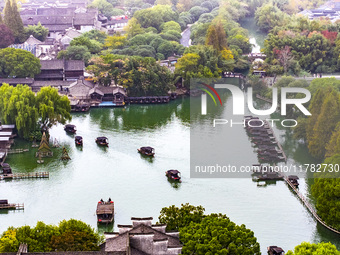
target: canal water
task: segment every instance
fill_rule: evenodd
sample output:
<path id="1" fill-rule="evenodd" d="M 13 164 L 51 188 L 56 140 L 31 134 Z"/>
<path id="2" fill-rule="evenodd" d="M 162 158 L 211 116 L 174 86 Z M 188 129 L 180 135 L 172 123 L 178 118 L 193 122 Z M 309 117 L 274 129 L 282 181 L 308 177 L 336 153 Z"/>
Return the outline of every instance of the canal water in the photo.
<path id="1" fill-rule="evenodd" d="M 262 47 L 263 49 L 264 47 L 264 42 L 266 38 L 267 34 L 259 30 L 259 29 L 256 24 L 255 18 L 253 17 L 245 17 L 247 18 L 243 18 L 240 22 L 240 25 L 244 28 L 248 30 L 250 41 L 250 42 L 253 46 L 252 53 L 259 53 Z"/>
<path id="2" fill-rule="evenodd" d="M 190 123 L 189 98 L 182 98 L 163 105 L 131 105 L 124 108 L 92 109 L 87 113 L 73 114 L 72 123 L 77 126 L 77 134 L 84 137 L 84 145 L 82 149 L 75 147 L 73 135 L 67 135 L 60 124 L 51 130 L 51 136 L 68 149 L 71 160 L 67 162 L 60 161 L 61 148 L 54 148 L 54 157 L 39 165 L 34 155 L 36 148 L 31 148 L 31 144 L 24 141 L 16 140 L 15 148 L 29 148 L 30 152 L 9 155 L 8 160 L 14 172 L 27 172 L 50 171 L 50 179 L 40 179 L 4 181 L 0 182 L 1 199 L 6 199 L 14 203 L 25 203 L 25 211 L 0 212 L 0 233 L 10 226 L 35 225 L 38 220 L 50 224 L 55 224 L 64 219 L 74 218 L 84 221 L 97 229 L 95 210 L 97 202 L 102 198 L 107 200 L 110 196 L 115 203 L 115 222 L 113 227 L 100 227 L 99 232 L 116 230 L 116 224 L 130 224 L 130 217 L 153 217 L 156 223 L 161 208 L 188 202 L 194 205 L 201 205 L 206 208 L 206 213 L 223 213 L 229 216 L 231 220 L 239 224 L 244 224 L 254 232 L 261 246 L 261 250 L 264 254 L 268 245 L 277 245 L 283 247 L 286 251 L 305 241 L 311 242 L 330 241 L 339 247 L 339 237 L 318 226 L 304 206 L 282 181 L 275 182 L 265 187 L 258 187 L 251 178 L 199 179 L 190 178 Z M 309 156 L 305 146 L 294 140 L 288 131 L 275 129 L 291 163 L 311 163 L 313 159 Z M 246 157 L 256 164 L 256 155 L 243 128 L 239 126 L 238 137 L 231 137 L 227 144 L 229 151 L 237 149 L 243 152 L 235 155 L 241 163 Z M 169 169 L 178 169 L 182 174 L 182 183 L 175 185 L 168 182 L 164 172 Z M 146 145 L 154 147 L 156 151 L 155 159 L 143 158 L 136 149 Z M 106 136 L 109 140 L 109 148 L 98 147 L 95 142 L 96 136 Z M 300 189 L 304 194 L 309 195 L 310 184 L 302 179 Z M 230 96 L 222 96 L 225 109 L 230 109 L 233 103 Z M 203 130 L 209 130 L 207 122 L 197 121 L 194 125 L 201 125 Z"/>

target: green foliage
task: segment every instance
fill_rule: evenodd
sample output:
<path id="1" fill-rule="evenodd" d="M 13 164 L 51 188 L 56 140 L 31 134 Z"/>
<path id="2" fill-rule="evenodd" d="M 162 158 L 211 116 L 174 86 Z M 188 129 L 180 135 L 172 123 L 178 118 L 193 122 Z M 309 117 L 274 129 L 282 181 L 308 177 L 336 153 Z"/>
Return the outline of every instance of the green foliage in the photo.
<path id="1" fill-rule="evenodd" d="M 209 46 L 198 45 L 187 48 L 184 53 L 183 57 L 180 58 L 175 66 L 175 77 L 182 77 L 184 80 L 184 84 L 186 88 L 189 88 L 191 78 L 209 78 L 220 77 L 221 70 L 232 70 L 234 61 L 231 59 L 227 60 L 223 58 L 222 54 L 214 49 L 213 47 Z"/>
<path id="2" fill-rule="evenodd" d="M 112 80 L 118 85 L 120 85 L 127 89 L 128 96 L 162 95 L 166 95 L 169 90 L 173 88 L 171 84 L 173 78 L 171 72 L 166 68 L 159 65 L 154 58 L 146 57 L 139 57 L 135 56 L 131 57 L 118 55 L 108 54 L 109 55 L 94 58 L 91 65 L 87 67 L 87 71 L 92 74 L 96 81 L 105 86 L 111 84 Z"/>
<path id="3" fill-rule="evenodd" d="M 112 16 L 124 15 L 124 11 L 120 9 L 114 8 L 112 4 L 105 0 L 95 0 L 87 7 L 91 8 L 96 7 L 94 8 L 98 8 L 99 12 L 106 16 L 108 18 L 110 18 Z"/>
<path id="4" fill-rule="evenodd" d="M 19 85 L 15 87 L 10 86 L 6 84 L 0 87 L 0 119 L 6 123 L 15 124 L 18 131 L 19 136 L 29 139 L 32 134 L 31 132 L 36 130 L 39 127 L 46 131 L 54 125 L 58 123 L 65 123 L 65 120 L 70 120 L 70 104 L 68 98 L 65 96 L 60 96 L 55 88 L 45 87 L 35 95 L 28 85 Z"/>
<path id="5" fill-rule="evenodd" d="M 233 254 L 237 255 L 252 254 L 260 254 L 260 247 L 253 232 L 245 227 L 245 225 L 238 226 L 226 216 L 221 214 L 212 214 L 203 218 L 200 223 L 196 223 L 192 222 L 187 226 L 181 229 L 180 230 L 180 238 L 184 245 L 182 250 L 182 254 Z"/>
<path id="6" fill-rule="evenodd" d="M 119 33 L 116 34 L 112 36 L 108 36 L 105 41 L 105 46 L 109 48 L 110 49 L 119 49 L 123 47 L 123 46 L 127 44 L 127 37 L 125 36 L 123 36 Z"/>
<path id="7" fill-rule="evenodd" d="M 43 26 L 42 26 L 40 22 L 39 21 L 38 25 L 28 25 L 25 29 L 26 38 L 27 38 L 31 35 L 37 39 L 43 42 L 46 38 L 49 32 L 49 30 Z"/>
<path id="8" fill-rule="evenodd" d="M 32 79 L 35 75 L 40 73 L 40 69 L 41 67 L 39 59 L 35 57 L 32 53 L 24 50 L 11 48 L 7 48 L 3 49 L 0 49 L 0 77 L 6 78 L 9 77 L 15 77 L 19 78 L 32 77 Z"/>
<path id="9" fill-rule="evenodd" d="M 264 31 L 267 32 L 276 26 L 283 26 L 285 17 L 285 14 L 276 6 L 271 3 L 267 3 L 269 4 L 265 4 L 256 10 L 255 17 L 256 21 L 259 28 Z"/>
<path id="10" fill-rule="evenodd" d="M 102 242 L 103 238 L 91 228 L 91 226 L 78 220 L 71 219 L 71 220 L 60 222 L 58 226 L 48 225 L 42 222 L 38 222 L 36 226 L 33 228 L 29 226 L 25 226 L 16 228 L 11 227 L 1 235 L 0 242 L 0 252 L 13 252 L 17 251 L 20 243 L 26 243 L 30 252 L 39 252 L 62 251 L 95 251 L 99 250 L 99 244 Z"/>
<path id="11" fill-rule="evenodd" d="M 37 110 L 38 108 L 40 118 L 39 120 L 39 124 L 42 130 L 47 130 L 58 123 L 65 124 L 67 120 L 71 120 L 70 109 L 71 111 L 70 103 L 69 99 L 65 96 L 60 96 L 57 89 L 50 87 L 44 87 L 37 93 L 36 98 L 38 104 Z"/>
<path id="12" fill-rule="evenodd" d="M 205 209 L 201 206 L 195 206 L 191 205 L 188 203 L 184 204 L 181 204 L 181 207 L 179 208 L 173 205 L 169 207 L 165 207 L 161 209 L 159 218 L 159 223 L 168 225 L 167 226 L 167 231 L 177 231 L 184 227 L 188 226 L 191 222 L 196 223 L 197 223 L 201 222 L 203 217 L 204 217 L 204 213 Z"/>
<path id="13" fill-rule="evenodd" d="M 214 49 L 220 52 L 225 49 L 227 48 L 226 34 L 221 22 L 219 20 L 219 22 L 211 24 L 208 29 L 206 37 L 206 45 L 210 45 L 213 46 Z"/>
<path id="14" fill-rule="evenodd" d="M 100 52 L 102 48 L 102 44 L 99 42 L 95 40 L 89 38 L 85 36 L 80 36 L 76 38 L 75 38 L 70 42 L 70 46 L 85 46 L 91 54 L 96 54 Z"/>
<path id="15" fill-rule="evenodd" d="M 105 42 L 106 37 L 107 39 L 107 34 L 105 32 L 94 29 L 84 33 L 81 35 L 84 37 L 90 38 L 89 39 L 98 41 L 99 43 L 104 44 Z"/>
<path id="16" fill-rule="evenodd" d="M 8 252 L 15 252 L 18 250 L 19 244 L 18 240 L 16 238 L 16 230 L 13 228 L 8 228 L 8 230 L 4 232 L 1 236 L 0 240 L 0 251 L 1 253 Z"/>
<path id="17" fill-rule="evenodd" d="M 26 38 L 24 30 L 24 28 L 22 20 L 18 11 L 16 2 L 12 0 L 7 0 L 6 3 L 4 11 L 4 23 L 7 27 L 11 29 L 15 38 L 15 42 L 18 43 L 22 43 L 24 42 Z"/>
<path id="18" fill-rule="evenodd" d="M 22 137 L 28 137 L 30 131 L 35 129 L 37 127 L 38 115 L 38 111 L 36 105 L 36 100 L 35 95 L 30 88 L 26 85 L 19 85 L 15 87 L 10 86 L 7 84 L 5 84 L 0 87 L 0 119 L 9 124 L 15 124 L 18 131 L 18 135 Z"/>
<path id="19" fill-rule="evenodd" d="M 323 254 L 332 255 L 339 255 L 340 253 L 337 249 L 336 246 L 330 243 L 324 243 L 312 244 L 305 242 L 304 242 L 294 248 L 294 252 L 290 251 L 287 252 L 286 255 L 325 255 Z"/>
<path id="20" fill-rule="evenodd" d="M 171 21 L 175 21 L 178 19 L 178 15 L 171 9 L 171 6 L 165 5 L 157 5 L 152 8 L 137 11 L 134 13 L 134 17 L 136 18 L 143 28 L 152 27 L 156 28 L 159 32 L 161 29 L 161 25 L 166 22 Z"/>
<path id="21" fill-rule="evenodd" d="M 59 52 L 57 57 L 58 59 L 75 60 L 82 60 L 86 63 L 88 62 L 91 57 L 91 54 L 86 46 L 70 46 L 66 49 L 68 50 L 63 50 Z"/>
<path id="22" fill-rule="evenodd" d="M 318 116 L 313 128 L 313 134 L 307 134 L 308 140 L 308 148 L 312 156 L 318 158 L 323 159 L 325 155 L 327 143 L 330 141 L 332 133 L 340 119 L 340 104 L 339 91 L 332 90 L 327 92 L 327 97 L 326 95 L 321 106 L 321 110 Z"/>
<path id="23" fill-rule="evenodd" d="M 144 30 L 138 22 L 138 20 L 134 17 L 130 19 L 125 29 L 125 30 L 127 33 L 127 38 L 130 39 L 139 34 L 143 34 L 144 32 Z"/>
<path id="24" fill-rule="evenodd" d="M 238 226 L 225 215 L 217 214 L 204 215 L 205 209 L 201 206 L 193 206 L 187 203 L 188 204 L 182 204 L 180 208 L 173 206 L 162 208 L 159 218 L 159 222 L 163 224 L 167 224 L 167 230 L 175 230 L 180 232 L 180 239 L 183 244 L 182 254 L 233 254 L 237 255 L 252 254 L 260 254 L 260 247 L 253 232 L 245 227 L 245 225 Z"/>

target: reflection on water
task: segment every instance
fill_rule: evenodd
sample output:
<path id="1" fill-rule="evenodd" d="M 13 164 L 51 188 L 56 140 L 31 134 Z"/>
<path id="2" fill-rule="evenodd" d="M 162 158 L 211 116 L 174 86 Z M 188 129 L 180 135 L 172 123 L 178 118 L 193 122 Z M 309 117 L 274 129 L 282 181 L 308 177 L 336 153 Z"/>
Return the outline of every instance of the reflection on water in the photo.
<path id="1" fill-rule="evenodd" d="M 35 156 L 36 148 L 31 148 L 29 143 L 17 139 L 14 148 L 30 148 L 29 152 L 9 155 L 8 160 L 14 172 L 50 171 L 50 179 L 31 179 L 0 182 L 0 193 L 3 199 L 7 199 L 12 202 L 25 203 L 25 210 L 21 212 L 8 212 L 0 211 L 0 232 L 4 231 L 8 226 L 35 225 L 38 220 L 51 224 L 57 224 L 60 220 L 73 218 L 82 220 L 96 228 L 102 233 L 106 231 L 115 231 L 117 224 L 130 224 L 130 217 L 144 217 L 153 216 L 155 223 L 162 207 L 189 202 L 194 205 L 201 205 L 206 208 L 206 213 L 226 213 L 236 224 L 244 224 L 254 232 L 261 246 L 261 251 L 265 254 L 267 245 L 278 245 L 286 250 L 291 249 L 303 241 L 330 241 L 339 245 L 338 237 L 318 226 L 304 207 L 283 182 L 268 182 L 266 187 L 258 187 L 250 178 L 228 179 L 190 179 L 189 161 L 190 157 L 190 103 L 188 98 L 183 98 L 164 105 L 131 105 L 124 108 L 94 109 L 87 113 L 73 114 L 72 124 L 77 125 L 77 135 L 83 136 L 84 142 L 83 148 L 75 146 L 74 137 L 66 134 L 61 124 L 51 130 L 51 136 L 60 143 L 61 148 L 53 148 L 54 158 L 45 158 L 45 163 L 41 165 L 37 164 Z M 225 155 L 240 155 L 240 163 L 248 159 L 253 163 L 257 158 L 245 131 L 241 128 L 233 130 L 239 135 L 230 138 L 229 142 L 225 144 Z M 298 143 L 284 130 L 274 129 L 292 163 L 312 162 L 305 147 Z M 98 200 L 110 196 L 115 203 L 115 220 L 113 226 L 98 226 L 95 213 Z M 208 109 L 215 109 L 209 120 L 224 114 L 233 106 L 230 94 L 221 93 L 224 108 L 208 104 Z M 165 170 L 178 169 L 182 176 L 182 183 L 170 183 L 165 175 Z M 155 158 L 143 158 L 136 149 L 146 145 L 154 147 L 156 152 Z M 209 121 L 204 121 L 198 112 L 195 117 L 193 126 L 200 126 L 209 137 Z M 95 138 L 99 136 L 107 136 L 110 144 L 108 148 L 96 146 Z M 65 163 L 60 160 L 62 145 L 67 148 L 71 160 Z M 310 181 L 301 180 L 300 190 L 305 194 L 309 194 Z"/>

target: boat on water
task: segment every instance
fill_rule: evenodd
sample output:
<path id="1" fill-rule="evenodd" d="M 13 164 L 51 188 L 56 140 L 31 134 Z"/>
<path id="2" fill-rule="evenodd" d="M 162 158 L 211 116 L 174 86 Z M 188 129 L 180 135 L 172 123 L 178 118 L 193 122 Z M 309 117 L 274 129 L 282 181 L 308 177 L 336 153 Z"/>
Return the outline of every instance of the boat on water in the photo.
<path id="1" fill-rule="evenodd" d="M 100 223 L 109 223 L 113 222 L 114 218 L 114 202 L 113 202 L 110 197 L 107 202 L 103 201 L 103 199 L 102 199 L 98 202 L 96 212 L 97 218 L 97 222 Z"/>
<path id="2" fill-rule="evenodd" d="M 143 154 L 141 155 L 151 156 L 153 157 L 155 153 L 155 149 L 151 147 L 147 146 L 148 147 L 142 147 L 138 149 L 137 149 L 139 153 Z"/>
<path id="3" fill-rule="evenodd" d="M 95 141 L 98 145 L 103 146 L 107 146 L 107 148 L 109 144 L 108 142 L 108 138 L 106 137 L 97 137 Z"/>
<path id="4" fill-rule="evenodd" d="M 297 188 L 299 185 L 298 181 L 299 177 L 295 175 L 289 175 L 288 178 L 289 182 L 295 186 Z"/>
<path id="5" fill-rule="evenodd" d="M 12 170 L 9 164 L 7 163 L 3 163 L 2 166 L 2 175 L 5 176 L 12 174 Z"/>
<path id="6" fill-rule="evenodd" d="M 83 140 L 82 136 L 76 136 L 75 139 L 75 144 L 78 146 L 83 146 Z"/>
<path id="7" fill-rule="evenodd" d="M 280 247 L 274 246 L 270 246 L 266 249 L 268 250 L 268 254 L 271 255 L 283 255 L 285 254 L 284 250 Z"/>
<path id="8" fill-rule="evenodd" d="M 169 170 L 165 172 L 167 177 L 168 177 L 168 179 L 173 181 L 177 181 L 181 182 L 181 176 L 179 171 L 177 170 Z"/>
<path id="9" fill-rule="evenodd" d="M 74 132 L 75 134 L 77 130 L 75 125 L 69 124 L 68 124 L 64 126 L 64 130 L 68 133 L 74 134 Z"/>

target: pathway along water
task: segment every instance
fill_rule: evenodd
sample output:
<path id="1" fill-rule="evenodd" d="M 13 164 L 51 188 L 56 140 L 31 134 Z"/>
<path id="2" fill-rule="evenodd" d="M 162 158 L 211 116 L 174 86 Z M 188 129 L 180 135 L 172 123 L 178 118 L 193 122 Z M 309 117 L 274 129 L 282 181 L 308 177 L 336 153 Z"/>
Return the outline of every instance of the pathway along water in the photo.
<path id="1" fill-rule="evenodd" d="M 73 114 L 72 123 L 78 127 L 78 134 L 84 137 L 84 145 L 83 149 L 75 147 L 74 137 L 66 134 L 60 124 L 51 130 L 52 137 L 57 138 L 61 145 L 68 149 L 71 160 L 67 162 L 60 161 L 61 149 L 54 149 L 54 158 L 46 159 L 44 164 L 38 165 L 34 156 L 36 148 L 31 148 L 27 142 L 17 141 L 14 148 L 30 148 L 29 152 L 8 155 L 8 161 L 15 172 L 35 172 L 50 171 L 50 179 L 26 179 L 0 182 L 0 195 L 12 202 L 25 204 L 25 211 L 0 211 L 0 233 L 10 226 L 35 225 L 38 220 L 51 224 L 55 224 L 64 219 L 77 218 L 97 228 L 95 212 L 97 202 L 102 198 L 107 200 L 110 196 L 115 202 L 115 224 L 129 224 L 131 216 L 140 217 L 153 216 L 156 221 L 162 207 L 174 204 L 188 203 L 205 206 L 207 213 L 217 212 L 226 213 L 236 224 L 244 224 L 254 232 L 261 246 L 261 251 L 265 254 L 267 245 L 278 245 L 288 250 L 304 241 L 314 242 L 325 241 L 334 243 L 340 248 L 339 237 L 318 225 L 292 191 L 281 181 L 259 188 L 250 178 L 236 179 L 189 179 L 189 168 L 190 144 L 189 98 L 175 100 L 168 104 L 143 106 L 133 105 L 124 108 L 104 109 L 93 109 L 87 114 Z M 257 159 L 244 128 L 233 128 L 226 140 L 226 156 L 240 162 L 255 163 Z M 298 144 L 291 138 L 291 134 L 284 131 L 275 129 L 276 135 L 282 144 L 291 164 L 312 163 L 305 147 Z M 167 169 L 177 169 L 181 171 L 183 182 L 177 185 L 170 184 L 164 175 Z M 146 145 L 156 148 L 155 159 L 142 158 L 137 152 L 137 148 Z M 232 101 L 229 96 L 222 95 L 225 111 L 221 112 L 219 118 L 230 118 L 229 111 L 232 107 Z M 96 136 L 108 136 L 110 144 L 108 148 L 98 147 L 95 143 Z M 208 137 L 210 123 L 198 121 L 193 125 L 200 125 Z M 309 185 L 301 179 L 300 191 L 305 195 L 309 195 Z M 109 228 L 100 228 L 100 231 L 113 230 Z"/>

